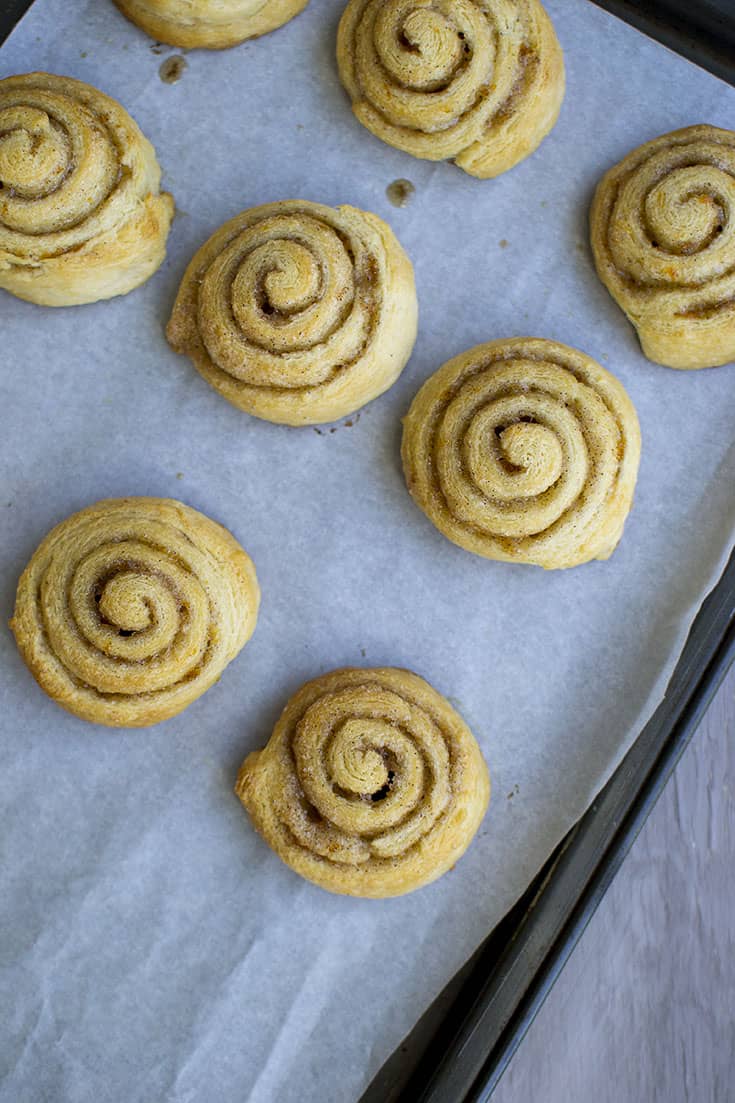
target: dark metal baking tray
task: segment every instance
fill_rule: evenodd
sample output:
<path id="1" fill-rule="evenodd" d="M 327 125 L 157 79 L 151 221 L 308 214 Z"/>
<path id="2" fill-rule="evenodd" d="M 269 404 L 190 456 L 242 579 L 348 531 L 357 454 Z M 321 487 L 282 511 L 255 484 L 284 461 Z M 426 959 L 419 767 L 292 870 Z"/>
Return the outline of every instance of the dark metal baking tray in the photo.
<path id="1" fill-rule="evenodd" d="M 662 703 L 604 789 L 555 851 L 526 893 L 439 997 L 372 1082 L 360 1103 L 479 1103 L 488 1099 L 648 816 L 735 657 L 735 552 L 721 579 L 700 609 Z"/>
<path id="2" fill-rule="evenodd" d="M 735 83 L 735 0 L 592 0 L 597 4 L 663 44 L 730 83 Z"/>
<path id="3" fill-rule="evenodd" d="M 720 580 L 703 604 L 669 684 L 665 698 L 607 785 L 556 849 L 527 891 L 448 985 L 375 1077 L 360 1103 L 481 1103 L 488 1099 L 585 928 L 669 778 L 735 656 L 735 552 Z M 696 63 L 735 85 L 735 0 L 591 0 Z M 0 0 L 0 44 L 7 36 L 33 0 Z"/>

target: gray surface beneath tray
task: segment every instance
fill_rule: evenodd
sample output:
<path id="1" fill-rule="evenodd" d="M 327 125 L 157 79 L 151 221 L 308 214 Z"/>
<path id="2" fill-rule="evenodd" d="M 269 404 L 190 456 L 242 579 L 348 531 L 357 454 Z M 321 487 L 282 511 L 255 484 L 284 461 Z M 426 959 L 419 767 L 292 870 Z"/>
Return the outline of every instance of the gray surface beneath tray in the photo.
<path id="1" fill-rule="evenodd" d="M 732 1080 L 735 1049 L 735 922 L 732 875 L 735 850 L 735 667 L 726 679 L 674 775 L 493 1096 L 493 1103 L 522 1103 L 542 1099 L 547 1103 L 725 1103 L 735 1097 Z"/>

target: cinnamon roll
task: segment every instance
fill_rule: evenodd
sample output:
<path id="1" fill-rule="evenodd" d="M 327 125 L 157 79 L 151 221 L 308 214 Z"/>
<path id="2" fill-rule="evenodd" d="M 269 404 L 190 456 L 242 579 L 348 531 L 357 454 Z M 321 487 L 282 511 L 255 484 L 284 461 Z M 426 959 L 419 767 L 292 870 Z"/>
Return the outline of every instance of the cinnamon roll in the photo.
<path id="1" fill-rule="evenodd" d="M 183 48 L 223 49 L 264 34 L 285 24 L 306 6 L 307 0 L 113 0 L 124 15 L 158 41 Z"/>
<path id="2" fill-rule="evenodd" d="M 196 253 L 184 276 L 167 329 L 167 339 L 176 352 L 188 354 L 203 377 L 234 405 L 263 419 L 295 426 L 332 421 L 353 412 L 394 384 L 410 356 L 416 336 L 417 304 L 412 265 L 387 224 L 375 215 L 345 206 L 335 209 L 314 203 L 294 200 L 269 204 L 245 211 L 219 229 Z"/>
<path id="3" fill-rule="evenodd" d="M 77 305 L 124 294 L 146 281 L 161 264 L 174 207 L 171 195 L 159 191 L 160 173 L 154 149 L 121 105 L 95 88 L 73 79 L 40 72 L 0 80 L 0 287 L 23 299 L 47 306 Z"/>
<path id="4" fill-rule="evenodd" d="M 541 339 L 519 338 L 480 344 L 443 365 L 419 390 L 404 421 L 402 456 L 408 488 L 416 503 L 443 534 L 468 552 L 493 559 L 559 569 L 610 556 L 619 540 L 632 502 L 640 455 L 640 432 L 636 412 L 623 386 L 589 356 L 559 343 Z"/>
<path id="5" fill-rule="evenodd" d="M 486 812 L 490 790 L 488 771 L 477 742 L 459 715 L 437 691 L 415 674 L 403 669 L 340 669 L 305 684 L 288 702 L 265 749 L 248 755 L 240 770 L 235 790 L 262 836 L 284 862 L 302 876 L 331 892 L 364 897 L 386 897 L 408 893 L 447 872 L 467 849 Z"/>
<path id="6" fill-rule="evenodd" d="M 606 173 L 597 189 L 591 211 L 591 243 L 599 277 L 636 328 L 646 358 L 673 368 L 688 369 L 718 366 L 735 359 L 735 132 L 700 124 L 669 133 L 639 147 Z"/>
<path id="7" fill-rule="evenodd" d="M 23 658 L 41 687 L 60 705 L 85 720 L 116 727 L 142 727 L 176 715 L 213 685 L 254 632 L 260 592 L 253 563 L 228 530 L 174 499 L 126 498 L 101 501 L 75 514 L 56 526 L 39 545 L 20 579 L 11 627 Z"/>
<path id="8" fill-rule="evenodd" d="M 350 0 L 339 25 L 337 48 L 338 69 L 358 120 L 382 141 L 418 157 L 436 161 L 450 159 L 472 176 L 487 178 L 500 175 L 531 154 L 556 123 L 564 93 L 565 81 L 563 56 L 551 22 L 538 0 Z"/>

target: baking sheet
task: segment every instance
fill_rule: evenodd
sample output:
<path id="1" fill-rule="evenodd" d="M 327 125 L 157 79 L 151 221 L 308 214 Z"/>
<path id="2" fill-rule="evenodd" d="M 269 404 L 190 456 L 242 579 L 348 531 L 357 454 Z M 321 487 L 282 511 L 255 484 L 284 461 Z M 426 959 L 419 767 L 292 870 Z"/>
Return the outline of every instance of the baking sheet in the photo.
<path id="1" fill-rule="evenodd" d="M 338 1103 L 355 1098 L 438 991 L 505 912 L 612 771 L 659 700 L 696 610 L 725 563 L 735 531 L 735 367 L 681 374 L 646 363 L 622 314 L 594 277 L 585 224 L 598 175 L 633 146 L 669 129 L 702 121 L 733 126 L 735 91 L 582 0 L 556 0 L 547 5 L 565 51 L 569 85 L 559 124 L 537 154 L 497 181 L 474 181 L 451 166 L 417 161 L 378 142 L 354 120 L 337 78 L 333 45 L 341 2 L 320 0 L 275 34 L 225 53 L 191 52 L 180 84 L 162 84 L 157 72 L 164 57 L 106 1 L 39 0 L 0 52 L 0 76 L 39 67 L 88 80 L 124 102 L 154 143 L 178 209 L 164 268 L 139 291 L 111 302 L 52 312 L 0 296 L 1 487 L 0 580 L 3 619 L 11 614 L 17 576 L 43 534 L 72 511 L 100 497 L 135 493 L 178 497 L 230 527 L 255 559 L 264 595 L 256 635 L 216 686 L 181 716 L 146 732 L 100 730 L 68 716 L 46 699 L 25 669 L 6 630 L 1 634 L 0 1101 L 148 1102 L 152 1100 Z M 609 562 L 555 573 L 477 560 L 444 540 L 409 500 L 399 466 L 400 419 L 421 382 L 444 360 L 479 341 L 518 333 L 551 337 L 583 348 L 620 376 L 639 410 L 644 444 L 636 501 L 622 543 Z M 415 264 L 421 316 L 416 350 L 400 381 L 349 425 L 293 430 L 255 421 L 226 404 L 165 342 L 161 331 L 191 252 L 223 221 L 248 205 L 290 197 L 360 205 L 388 219 Z M 245 753 L 263 744 L 286 698 L 307 678 L 343 664 L 410 666 L 450 697 L 474 729 L 491 768 L 494 791 L 488 815 L 468 855 L 438 883 L 403 899 L 375 902 L 335 898 L 298 879 L 258 840 L 231 789 Z M 393 209 L 384 188 L 397 177 L 408 177 L 417 189 L 409 207 Z"/>

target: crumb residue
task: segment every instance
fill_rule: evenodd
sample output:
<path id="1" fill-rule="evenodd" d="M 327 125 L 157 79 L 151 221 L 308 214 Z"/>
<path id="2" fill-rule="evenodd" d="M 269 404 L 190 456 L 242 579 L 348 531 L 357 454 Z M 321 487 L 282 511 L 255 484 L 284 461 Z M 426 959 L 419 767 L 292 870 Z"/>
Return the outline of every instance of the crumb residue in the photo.
<path id="1" fill-rule="evenodd" d="M 506 239 L 501 239 L 499 243 L 499 246 L 504 249 L 508 247 L 509 243 Z"/>
<path id="2" fill-rule="evenodd" d="M 152 53 L 156 55 L 160 55 L 164 52 L 166 48 L 163 44 L 159 42 L 155 42 L 150 45 L 150 49 Z"/>
<path id="3" fill-rule="evenodd" d="M 519 794 L 519 785 L 515 784 L 513 788 L 507 795 L 507 800 L 509 801 Z"/>
<path id="4" fill-rule="evenodd" d="M 177 480 L 179 480 L 183 479 L 185 473 L 181 472 L 177 472 L 176 475 Z"/>
<path id="5" fill-rule="evenodd" d="M 164 83 L 173 84 L 178 82 L 186 69 L 188 64 L 185 58 L 180 55 L 173 55 L 160 64 L 159 73 L 160 78 Z"/>
<path id="6" fill-rule="evenodd" d="M 415 192 L 415 187 L 411 181 L 406 179 L 400 178 L 388 185 L 386 189 L 386 194 L 390 202 L 396 207 L 402 208 L 406 206 L 410 201 Z"/>
<path id="7" fill-rule="evenodd" d="M 340 427 L 353 427 L 359 422 L 362 412 L 360 411 L 353 415 L 342 423 L 342 426 L 334 425 L 328 428 L 321 429 L 315 426 L 312 426 L 313 431 L 320 435 L 324 435 L 328 432 L 331 434 L 336 433 Z"/>

